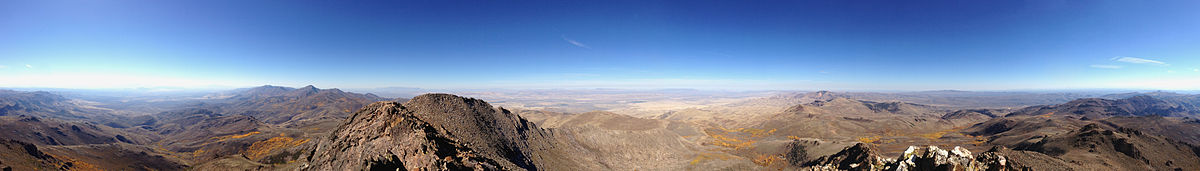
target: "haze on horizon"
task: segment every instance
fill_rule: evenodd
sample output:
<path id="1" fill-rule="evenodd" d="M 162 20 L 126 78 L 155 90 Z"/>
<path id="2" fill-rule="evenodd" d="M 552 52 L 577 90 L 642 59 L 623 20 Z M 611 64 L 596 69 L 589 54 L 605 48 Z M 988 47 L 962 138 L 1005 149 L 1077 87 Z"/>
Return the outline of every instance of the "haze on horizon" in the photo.
<path id="1" fill-rule="evenodd" d="M 411 87 L 426 88 L 683 88 L 749 90 L 780 89 L 879 90 L 939 90 L 1130 89 L 1200 90 L 1200 16 L 1200 1 L 1119 1 L 909 2 L 883 1 L 866 3 L 841 1 L 744 3 L 713 1 L 664 2 L 660 1 L 580 2 L 546 1 L 498 2 L 463 2 L 438 1 L 371 3 L 314 1 L 245 2 L 241 1 L 68 1 L 20 0 L 0 2 L 0 87 L 101 88 L 173 87 L 192 88 L 234 88 L 271 84 L 297 87 L 307 85 L 331 88 Z"/>

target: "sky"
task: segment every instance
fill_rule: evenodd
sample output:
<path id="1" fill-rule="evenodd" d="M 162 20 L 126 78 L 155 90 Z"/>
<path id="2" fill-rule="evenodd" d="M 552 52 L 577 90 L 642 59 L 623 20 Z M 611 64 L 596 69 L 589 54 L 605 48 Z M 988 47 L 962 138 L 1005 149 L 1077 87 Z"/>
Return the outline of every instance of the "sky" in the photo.
<path id="1" fill-rule="evenodd" d="M 626 1 L 290 1 L 260 0 L 144 1 L 104 0 L 98 1 L 0 0 L 0 87 L 105 88 L 166 87 L 244 87 L 268 84 L 290 86 L 314 85 L 324 88 L 373 88 L 378 87 L 535 89 L 554 88 L 680 88 L 745 90 L 1014 90 L 1127 88 L 1181 90 L 1200 90 L 1200 1 L 1068 1 L 1064 0 L 988 1 Z"/>

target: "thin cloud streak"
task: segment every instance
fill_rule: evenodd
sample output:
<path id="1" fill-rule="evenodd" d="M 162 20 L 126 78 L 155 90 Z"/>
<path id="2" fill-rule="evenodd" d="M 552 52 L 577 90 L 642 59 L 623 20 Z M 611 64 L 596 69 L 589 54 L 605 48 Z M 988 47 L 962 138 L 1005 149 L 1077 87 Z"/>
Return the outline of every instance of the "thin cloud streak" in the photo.
<path id="1" fill-rule="evenodd" d="M 29 69 L 35 68 L 31 65 L 27 64 L 24 66 L 27 68 L 31 68 Z"/>
<path id="2" fill-rule="evenodd" d="M 563 40 L 564 40 L 573 45 L 579 47 L 584 48 L 591 49 L 589 45 L 588 47 L 587 45 L 574 40 L 568 38 L 564 36 L 562 36 Z"/>
<path id="3" fill-rule="evenodd" d="M 1091 65 L 1089 66 L 1093 68 L 1108 69 L 1118 69 L 1123 68 L 1123 66 L 1115 65 L 1100 65 L 1096 64 L 1095 65 Z"/>
<path id="4" fill-rule="evenodd" d="M 1122 62 L 1140 64 L 1152 64 L 1163 65 L 1165 66 L 1170 64 L 1168 64 L 1160 61 L 1141 58 L 1133 57 L 1115 57 L 1111 60 Z"/>

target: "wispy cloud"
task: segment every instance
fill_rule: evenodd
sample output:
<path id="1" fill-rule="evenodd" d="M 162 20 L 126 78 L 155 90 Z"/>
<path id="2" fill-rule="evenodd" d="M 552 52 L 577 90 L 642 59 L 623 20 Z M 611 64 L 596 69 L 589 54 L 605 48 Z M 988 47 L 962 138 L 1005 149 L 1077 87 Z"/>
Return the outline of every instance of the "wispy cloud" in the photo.
<path id="1" fill-rule="evenodd" d="M 591 49 L 588 45 L 581 43 L 572 39 L 568 38 L 564 36 L 562 36 L 562 39 L 575 46 L 583 48 Z"/>
<path id="2" fill-rule="evenodd" d="M 4 69 L 8 67 L 4 65 L 0 65 L 0 69 Z"/>
<path id="3" fill-rule="evenodd" d="M 1122 62 L 1138 64 L 1151 64 L 1167 66 L 1169 64 L 1160 61 L 1141 58 L 1133 57 L 1113 57 L 1115 58 L 1111 58 L 1111 60 Z"/>
<path id="4" fill-rule="evenodd" d="M 31 68 L 30 69 L 35 67 L 31 66 L 33 65 L 25 64 L 26 69 L 27 68 Z"/>
<path id="5" fill-rule="evenodd" d="M 1115 65 L 1105 65 L 1094 64 L 1089 66 L 1093 68 L 1110 69 L 1118 69 L 1123 68 L 1123 66 Z"/>

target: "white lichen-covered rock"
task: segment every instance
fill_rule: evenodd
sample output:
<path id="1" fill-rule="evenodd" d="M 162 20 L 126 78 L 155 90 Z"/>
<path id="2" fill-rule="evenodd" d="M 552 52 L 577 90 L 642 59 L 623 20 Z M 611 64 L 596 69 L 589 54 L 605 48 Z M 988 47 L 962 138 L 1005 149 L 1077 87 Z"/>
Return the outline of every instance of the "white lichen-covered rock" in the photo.
<path id="1" fill-rule="evenodd" d="M 950 150 L 942 149 L 936 146 L 919 147 L 911 146 L 900 156 L 894 159 L 878 158 L 867 144 L 859 144 L 854 147 L 844 150 L 836 155 L 824 159 L 836 159 L 834 160 L 823 160 L 812 165 L 808 170 L 886 170 L 890 171 L 929 170 L 964 171 L 990 171 L 1019 170 L 1009 164 L 1005 157 L 991 151 L 983 153 L 976 157 L 967 149 L 957 146 Z M 871 163 L 868 168 L 862 165 Z M 854 160 L 856 159 L 867 159 L 865 160 Z"/>
<path id="2" fill-rule="evenodd" d="M 894 165 L 889 168 L 896 170 L 922 170 L 920 168 L 933 168 L 937 170 L 980 170 L 982 166 L 974 161 L 974 158 L 969 150 L 957 146 L 950 150 L 941 149 L 935 146 L 929 146 L 925 148 L 911 146 L 899 157 Z"/>

